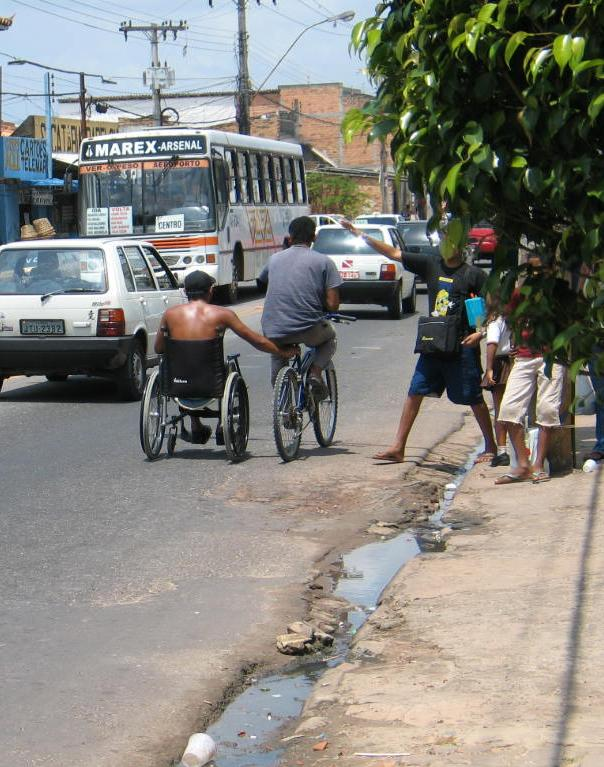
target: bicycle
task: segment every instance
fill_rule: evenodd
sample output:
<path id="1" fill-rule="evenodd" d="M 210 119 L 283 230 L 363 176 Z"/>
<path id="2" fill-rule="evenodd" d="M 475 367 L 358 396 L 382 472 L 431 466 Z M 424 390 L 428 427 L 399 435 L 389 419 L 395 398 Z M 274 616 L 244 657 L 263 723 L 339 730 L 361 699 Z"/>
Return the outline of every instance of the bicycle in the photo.
<path id="1" fill-rule="evenodd" d="M 317 400 L 308 381 L 309 371 L 315 357 L 315 349 L 311 347 L 302 355 L 300 348 L 289 364 L 279 369 L 273 389 L 273 432 L 278 453 L 284 462 L 290 462 L 298 456 L 303 431 L 312 423 L 316 439 L 320 446 L 327 447 L 332 444 L 336 428 L 338 409 L 338 395 L 336 369 L 331 361 L 324 371 L 324 382 L 327 388 L 328 396 L 323 399 Z M 326 315 L 326 319 L 338 323 L 347 323 L 356 321 L 355 317 L 334 313 Z M 305 424 L 305 412 L 309 418 Z"/>

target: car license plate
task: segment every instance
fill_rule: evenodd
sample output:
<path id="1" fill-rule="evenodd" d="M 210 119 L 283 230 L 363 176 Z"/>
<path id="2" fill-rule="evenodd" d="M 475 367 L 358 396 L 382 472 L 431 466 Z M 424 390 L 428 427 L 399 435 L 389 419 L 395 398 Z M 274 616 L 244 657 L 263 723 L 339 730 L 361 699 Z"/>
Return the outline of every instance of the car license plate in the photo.
<path id="1" fill-rule="evenodd" d="M 24 319 L 20 321 L 20 331 L 22 335 L 65 335 L 64 320 L 60 319 L 43 320 L 39 319 L 34 320 L 30 319 Z"/>
<path id="2" fill-rule="evenodd" d="M 352 280 L 359 279 L 360 275 L 358 271 L 340 271 L 339 273 L 342 279 L 347 280 Z"/>

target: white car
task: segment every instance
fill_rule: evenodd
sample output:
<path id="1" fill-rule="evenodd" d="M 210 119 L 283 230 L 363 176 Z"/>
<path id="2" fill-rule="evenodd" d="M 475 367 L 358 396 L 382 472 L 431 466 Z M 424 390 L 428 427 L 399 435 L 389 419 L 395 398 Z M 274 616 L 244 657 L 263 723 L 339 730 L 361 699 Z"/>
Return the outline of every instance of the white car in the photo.
<path id="1" fill-rule="evenodd" d="M 345 217 L 339 214 L 330 214 L 321 213 L 317 214 L 310 214 L 309 217 L 314 221 L 316 226 L 330 225 L 334 225 L 340 223 L 338 222 Z"/>
<path id="2" fill-rule="evenodd" d="M 99 375 L 115 379 L 123 399 L 140 399 L 144 388 L 147 367 L 157 363 L 154 344 L 161 316 L 168 307 L 185 302 L 186 298 L 176 280 L 155 249 L 148 243 L 129 240 L 88 239 L 34 240 L 16 242 L 0 247 L 0 389 L 5 378 L 16 375 L 45 375 L 50 381 L 65 380 L 69 374 Z"/>
<path id="3" fill-rule="evenodd" d="M 416 304 L 416 284 L 415 275 L 403 268 L 400 262 L 392 260 L 378 253 L 363 238 L 354 235 L 343 227 L 330 225 L 318 228 L 313 247 L 331 258 L 344 281 L 340 289 L 341 303 L 372 303 L 386 306 L 391 319 L 400 319 L 404 313 L 414 313 Z M 387 226 L 355 225 L 360 231 L 365 232 L 376 240 L 381 240 L 403 250 L 403 245 L 396 228 Z"/>

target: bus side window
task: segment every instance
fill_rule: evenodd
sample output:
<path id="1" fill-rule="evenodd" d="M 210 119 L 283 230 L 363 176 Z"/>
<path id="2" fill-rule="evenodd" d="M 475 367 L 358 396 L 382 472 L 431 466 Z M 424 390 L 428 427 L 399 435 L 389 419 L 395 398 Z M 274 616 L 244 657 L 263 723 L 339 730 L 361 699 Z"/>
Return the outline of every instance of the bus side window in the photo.
<path id="1" fill-rule="evenodd" d="M 236 155 L 231 149 L 225 149 L 225 159 L 228 172 L 228 181 L 229 197 L 231 204 L 237 204 L 240 199 L 238 180 L 236 168 Z"/>
<path id="2" fill-rule="evenodd" d="M 269 157 L 266 155 L 260 155 L 261 165 L 261 171 L 262 169 L 261 177 L 262 181 L 261 181 L 264 192 L 264 199 L 267 204 L 274 202 L 269 166 Z"/>
<path id="3" fill-rule="evenodd" d="M 283 168 L 284 172 L 283 176 L 284 180 L 284 187 L 287 203 L 293 204 L 295 200 L 294 193 L 294 184 L 292 176 L 292 160 L 289 158 L 283 158 Z"/>
<path id="4" fill-rule="evenodd" d="M 254 203 L 259 204 L 264 202 L 264 198 L 263 189 L 261 183 L 261 172 L 260 155 L 252 152 L 249 157 L 250 161 L 252 196 Z"/>
<path id="5" fill-rule="evenodd" d="M 284 196 L 282 172 L 281 159 L 280 157 L 271 157 L 271 164 L 273 171 L 274 195 L 277 202 L 281 204 L 284 202 Z"/>
<path id="6" fill-rule="evenodd" d="M 248 204 L 250 202 L 250 198 L 248 180 L 248 171 L 247 152 L 237 152 L 238 167 L 238 171 L 240 187 L 241 202 L 244 204 Z"/>
<path id="7" fill-rule="evenodd" d="M 306 202 L 306 193 L 304 179 L 304 169 L 302 160 L 293 160 L 294 172 L 294 176 L 296 184 L 296 191 L 297 201 L 300 203 Z"/>

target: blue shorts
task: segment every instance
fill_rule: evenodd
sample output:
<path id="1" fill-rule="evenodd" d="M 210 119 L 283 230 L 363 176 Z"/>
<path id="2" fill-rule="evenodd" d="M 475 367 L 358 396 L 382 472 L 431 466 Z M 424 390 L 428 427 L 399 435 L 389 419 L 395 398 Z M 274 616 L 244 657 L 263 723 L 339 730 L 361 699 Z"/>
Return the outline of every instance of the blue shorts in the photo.
<path id="1" fill-rule="evenodd" d="M 409 388 L 409 394 L 433 397 L 440 397 L 446 389 L 448 399 L 454 404 L 471 405 L 479 404 L 484 401 L 480 385 L 482 374 L 479 355 L 476 348 L 462 348 L 461 353 L 453 358 L 443 358 L 432 355 L 420 354 Z"/>

